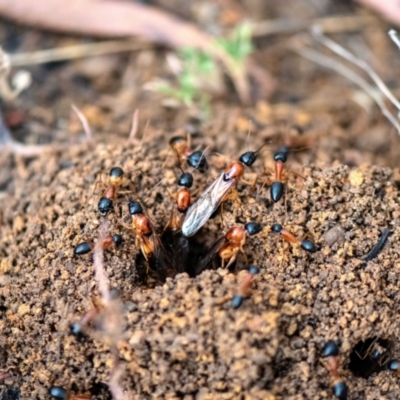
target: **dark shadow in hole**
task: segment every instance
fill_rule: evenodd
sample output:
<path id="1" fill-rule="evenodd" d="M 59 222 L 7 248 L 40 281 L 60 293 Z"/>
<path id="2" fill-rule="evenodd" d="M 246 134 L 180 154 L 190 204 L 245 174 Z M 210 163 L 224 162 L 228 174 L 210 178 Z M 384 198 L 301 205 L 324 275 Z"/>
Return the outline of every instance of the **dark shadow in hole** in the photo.
<path id="1" fill-rule="evenodd" d="M 372 374 L 381 372 L 382 370 L 386 370 L 386 365 L 390 358 L 392 344 L 390 340 L 377 337 L 371 337 L 373 338 L 368 338 L 364 341 L 360 341 L 354 346 L 350 356 L 349 368 L 354 375 L 354 376 L 368 379 Z"/>

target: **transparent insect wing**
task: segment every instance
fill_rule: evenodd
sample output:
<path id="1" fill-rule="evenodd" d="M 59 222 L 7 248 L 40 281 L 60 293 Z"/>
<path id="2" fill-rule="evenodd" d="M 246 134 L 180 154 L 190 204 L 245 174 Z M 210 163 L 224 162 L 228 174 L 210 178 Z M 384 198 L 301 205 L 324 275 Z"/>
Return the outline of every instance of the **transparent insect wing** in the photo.
<path id="1" fill-rule="evenodd" d="M 145 245 L 152 249 L 153 249 L 153 253 L 149 261 L 152 269 L 153 269 L 159 272 L 167 271 L 172 264 L 169 255 L 166 251 L 163 245 L 159 236 L 154 232 L 149 236 L 143 235 L 142 239 Z"/>
<path id="2" fill-rule="evenodd" d="M 205 224 L 221 203 L 228 192 L 234 185 L 237 180 L 233 179 L 226 181 L 224 179 L 224 171 L 205 191 L 191 207 L 189 208 L 182 226 L 182 232 L 184 236 L 189 237 L 193 235 Z"/>
<path id="3" fill-rule="evenodd" d="M 196 274 L 198 274 L 205 270 L 211 264 L 222 248 L 227 242 L 225 236 L 222 236 L 215 242 L 204 257 L 200 259 L 196 268 Z"/>

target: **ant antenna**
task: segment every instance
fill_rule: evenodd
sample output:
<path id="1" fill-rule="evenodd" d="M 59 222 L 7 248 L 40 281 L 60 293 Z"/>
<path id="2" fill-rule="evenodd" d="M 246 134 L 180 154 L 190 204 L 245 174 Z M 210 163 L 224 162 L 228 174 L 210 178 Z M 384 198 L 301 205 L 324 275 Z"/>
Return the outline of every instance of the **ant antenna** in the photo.
<path id="1" fill-rule="evenodd" d="M 268 144 L 268 143 L 269 142 L 265 143 L 258 148 L 258 149 L 253 153 L 258 154 L 260 150 Z"/>
<path id="2" fill-rule="evenodd" d="M 202 153 L 200 158 L 199 159 L 199 160 L 195 168 L 193 168 L 193 170 L 197 169 L 201 163 L 202 159 L 205 158 L 205 154 L 206 152 L 210 147 L 211 146 L 207 146 Z"/>
<path id="3" fill-rule="evenodd" d="M 128 142 L 131 142 L 136 135 L 138 131 L 139 113 L 139 109 L 136 109 L 133 114 L 131 131 L 130 132 L 128 139 Z"/>
<path id="4" fill-rule="evenodd" d="M 248 120 L 249 124 L 248 133 L 247 135 L 246 142 L 247 151 L 249 151 L 249 139 L 251 132 L 252 127 L 252 123 L 250 119 Z"/>
<path id="5" fill-rule="evenodd" d="M 73 104 L 71 104 L 71 107 L 76 114 L 82 125 L 87 138 L 87 141 L 91 142 L 93 138 L 91 129 L 89 124 L 86 118 L 80 110 Z"/>

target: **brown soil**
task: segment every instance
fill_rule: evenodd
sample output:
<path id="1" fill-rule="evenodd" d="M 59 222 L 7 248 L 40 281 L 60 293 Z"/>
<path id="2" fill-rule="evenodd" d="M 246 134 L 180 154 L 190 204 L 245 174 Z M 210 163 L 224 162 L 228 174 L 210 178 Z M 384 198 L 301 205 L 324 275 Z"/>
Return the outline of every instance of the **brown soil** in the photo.
<path id="1" fill-rule="evenodd" d="M 399 234 L 397 227 L 399 193 L 395 177 L 390 170 L 376 167 L 360 167 L 354 170 L 341 165 L 322 169 L 310 166 L 300 171 L 307 179 L 293 179 L 287 196 L 287 214 L 283 202 L 272 206 L 267 189 L 262 190 L 256 199 L 246 187 L 239 190 L 244 210 L 229 204 L 223 216 L 226 226 L 255 220 L 265 227 L 261 235 L 249 239 L 245 249 L 250 261 L 262 267 L 251 296 L 239 310 L 232 309 L 231 301 L 245 272 L 235 274 L 226 270 L 206 271 L 193 279 L 183 274 L 149 290 L 138 273 L 138 255 L 132 233 L 120 225 L 118 216 L 111 214 L 112 232 L 122 233 L 126 241 L 123 249 L 106 251 L 106 268 L 112 287 L 119 290 L 123 301 L 126 324 L 120 346 L 120 354 L 125 370 L 123 386 L 134 394 L 133 398 L 237 398 L 245 394 L 250 398 L 330 398 L 329 375 L 321 363 L 320 351 L 325 341 L 333 339 L 341 342 L 344 377 L 350 388 L 352 398 L 396 398 L 399 388 L 396 379 L 386 370 L 366 379 L 355 376 L 349 368 L 350 355 L 359 341 L 377 337 L 387 340 L 387 350 L 395 357 L 399 332 L 397 290 L 399 284 L 395 270 L 399 264 L 397 241 Z M 68 333 L 68 325 L 100 302 L 93 274 L 91 256 L 73 257 L 73 247 L 85 237 L 96 238 L 99 221 L 96 211 L 97 196 L 92 196 L 93 184 L 101 172 L 117 164 L 126 171 L 128 178 L 124 189 L 139 192 L 149 214 L 161 231 L 166 222 L 171 201 L 165 191 L 175 185 L 173 169 L 161 169 L 163 159 L 158 152 L 160 141 L 148 134 L 146 144 L 80 145 L 60 154 L 49 154 L 29 163 L 29 169 L 20 168 L 15 185 L 15 196 L 5 196 L 2 201 L 2 307 L 5 317 L 1 322 L 3 357 L 7 365 L 17 367 L 21 375 L 13 380 L 13 386 L 21 388 L 21 398 L 45 398 L 49 386 L 57 384 L 81 393 L 96 393 L 108 380 L 111 360 L 107 345 L 99 338 L 79 341 Z M 270 232 L 270 225 L 280 221 L 299 236 L 310 233 L 321 249 L 311 256 L 287 244 Z M 223 227 L 218 219 L 209 222 L 191 241 L 192 246 L 206 246 L 221 234 Z M 366 264 L 360 260 L 370 250 L 386 226 L 393 230 L 388 243 L 376 259 Z M 338 225 L 342 228 L 342 238 L 329 246 L 323 235 Z M 196 175 L 196 188 L 202 188 L 220 170 L 213 167 L 206 177 Z M 121 195 L 119 201 L 127 215 L 125 197 Z M 256 163 L 254 171 L 261 173 L 261 160 Z M 154 186 L 162 176 L 166 185 Z M 360 367 L 367 370 L 368 360 Z"/>
<path id="2" fill-rule="evenodd" d="M 110 399 L 108 388 L 113 362 L 110 340 L 117 341 L 122 373 L 121 384 L 131 399 L 332 399 L 330 377 L 321 357 L 322 346 L 330 339 L 340 343 L 341 373 L 349 388 L 349 399 L 398 399 L 399 379 L 387 369 L 387 361 L 400 355 L 399 295 L 399 172 L 395 168 L 398 164 L 398 137 L 383 117 L 368 104 L 361 109 L 348 82 L 287 51 L 279 34 L 268 42 L 260 39 L 254 57 L 280 83 L 272 96 L 256 93 L 253 107 L 239 107 L 229 94 L 212 102 L 210 120 L 197 126 L 187 108 L 163 108 L 161 94 L 142 91 L 143 84 L 156 77 L 170 76 L 160 49 L 145 50 L 133 55 L 103 56 L 94 71 L 89 60 L 30 67 L 35 85 L 14 104 L 4 104 L 3 115 L 15 137 L 27 143 L 51 142 L 64 147 L 47 151 L 37 158 L 24 159 L 2 152 L 0 158 L 0 399 L 47 399 L 50 386 L 63 386 L 75 394 L 86 394 L 99 399 Z M 273 205 L 267 186 L 254 192 L 244 185 L 237 186 L 243 208 L 229 201 L 224 208 L 223 223 L 220 217 L 211 220 L 190 241 L 191 256 L 188 271 L 163 281 L 152 271 L 147 275 L 147 265 L 135 243 L 134 233 L 125 226 L 129 223 L 127 199 L 139 198 L 160 234 L 167 223 L 173 203 L 168 191 L 175 192 L 178 171 L 171 153 L 166 163 L 169 138 L 195 130 L 194 147 L 209 148 L 210 169 L 205 175 L 195 172 L 194 197 L 198 197 L 228 163 L 248 149 L 268 143 L 252 168 L 246 170 L 245 178 L 265 175 L 265 167 L 273 168 L 272 153 L 282 144 L 304 149 L 290 154 L 288 166 L 305 178 L 291 174 L 285 200 Z M 121 166 L 126 174 L 118 200 L 119 213 L 110 213 L 111 233 L 119 233 L 126 239 L 122 248 L 105 250 L 105 268 L 112 287 L 122 303 L 123 320 L 113 338 L 102 324 L 110 318 L 103 306 L 94 276 L 92 256 L 75 257 L 72 250 L 80 241 L 97 239 L 101 220 L 96 209 L 101 190 L 92 193 L 96 182 L 114 166 Z M 249 263 L 260 266 L 249 296 L 237 311 L 230 304 L 246 274 L 242 255 L 231 270 L 215 268 L 193 277 L 197 261 L 230 226 L 257 221 L 264 226 L 262 233 L 248 239 L 245 248 Z M 23 29 L 4 22 L 0 27 L 0 38 L 17 51 L 62 45 L 77 40 Z M 395 49 L 388 49 L 384 23 L 365 30 L 362 37 L 380 64 L 379 72 L 388 80 L 399 79 L 395 74 L 400 57 Z M 308 235 L 318 244 L 318 252 L 310 255 L 284 241 L 270 230 L 273 223 L 281 223 L 300 237 Z M 95 143 L 84 142 L 79 122 L 70 113 L 70 103 L 78 103 L 94 129 Z M 87 329 L 84 339 L 70 335 L 70 325 L 95 308 L 101 314 Z M 299 15 L 315 17 L 310 11 L 280 7 L 271 1 L 262 18 Z M 378 256 L 367 263 L 362 261 L 387 227 L 392 232 Z M 140 108 L 139 138 L 130 143 L 126 140 L 133 108 Z M 367 352 L 377 344 L 384 349 L 383 362 L 373 362 Z M 326 8 L 325 13 L 353 12 L 343 1 Z M 337 37 L 343 44 L 354 35 L 342 34 Z M 257 2 L 245 1 L 250 13 Z M 252 125 L 250 140 L 246 141 L 250 118 Z M 181 15 L 190 16 L 190 10 L 182 6 Z M 5 380 L 1 374 L 11 368 Z"/>

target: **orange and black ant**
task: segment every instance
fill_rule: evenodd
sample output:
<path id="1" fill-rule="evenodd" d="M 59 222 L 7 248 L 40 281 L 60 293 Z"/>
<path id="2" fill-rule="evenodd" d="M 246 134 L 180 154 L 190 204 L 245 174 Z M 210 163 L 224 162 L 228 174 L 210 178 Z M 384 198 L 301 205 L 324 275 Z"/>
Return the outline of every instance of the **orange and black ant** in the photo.
<path id="1" fill-rule="evenodd" d="M 264 145 L 256 151 L 248 151 L 241 155 L 238 161 L 229 164 L 216 180 L 207 188 L 193 205 L 189 208 L 182 226 L 182 232 L 184 236 L 189 237 L 195 234 L 207 221 L 215 212 L 231 191 L 236 188 L 239 181 L 243 176 L 245 166 L 251 167 L 256 160 L 259 152 Z"/>
<path id="2" fill-rule="evenodd" d="M 186 213 L 190 206 L 191 200 L 191 194 L 189 190 L 193 184 L 193 177 L 192 173 L 188 172 L 184 172 L 180 166 L 181 171 L 181 175 L 178 179 L 178 184 L 179 188 L 175 195 L 169 193 L 174 199 L 174 203 L 170 219 L 167 225 L 164 230 L 170 230 L 176 232 L 181 230 L 182 225 L 184 217 Z"/>
<path id="3" fill-rule="evenodd" d="M 255 275 L 256 275 L 260 272 L 259 268 L 253 265 L 251 265 L 248 270 L 248 272 L 240 286 L 239 293 L 234 296 L 232 300 L 232 307 L 235 309 L 239 308 L 242 304 L 245 298 L 248 297 L 251 285 L 254 279 Z"/>
<path id="4" fill-rule="evenodd" d="M 339 348 L 335 342 L 330 341 L 325 344 L 323 349 L 322 354 L 326 361 L 325 365 L 330 372 L 331 376 L 332 386 L 332 391 L 334 396 L 341 400 L 346 400 L 348 393 L 348 388 L 345 382 L 342 380 L 338 371 L 340 366 Z"/>
<path id="5" fill-rule="evenodd" d="M 197 170 L 202 173 L 206 172 L 208 169 L 208 163 L 203 151 L 192 151 L 191 149 L 190 136 L 186 138 L 182 136 L 176 136 L 171 138 L 169 142 L 170 147 L 178 154 L 178 160 L 183 159 L 187 161 L 187 165 Z"/>
<path id="6" fill-rule="evenodd" d="M 115 167 L 110 170 L 109 175 L 109 185 L 104 192 L 98 203 L 98 211 L 100 215 L 105 216 L 114 209 L 114 202 L 116 198 L 116 194 L 119 186 L 120 186 L 124 173 L 121 167 Z"/>
<path id="7" fill-rule="evenodd" d="M 274 177 L 274 179 L 266 178 L 266 183 L 271 183 L 270 190 L 271 199 L 276 203 L 282 198 L 285 188 L 284 184 L 288 179 L 291 172 L 294 173 L 294 172 L 289 170 L 285 170 L 285 163 L 287 162 L 287 158 L 290 151 L 287 146 L 282 146 L 279 151 L 274 154 L 274 172 L 270 172 Z M 295 174 L 301 177 L 302 176 L 296 173 Z"/>
<path id="8" fill-rule="evenodd" d="M 108 234 L 103 240 L 102 246 L 104 249 L 108 249 L 112 246 L 118 247 L 123 243 L 123 239 L 121 235 L 117 234 L 112 235 Z M 86 254 L 90 252 L 94 249 L 95 244 L 91 242 L 80 242 L 74 249 L 74 254 L 79 256 L 82 255 Z"/>
<path id="9" fill-rule="evenodd" d="M 53 398 L 59 400 L 87 400 L 91 399 L 92 395 L 74 395 L 70 394 L 67 390 L 61 387 L 55 386 L 54 386 L 49 389 L 49 395 Z"/>
<path id="10" fill-rule="evenodd" d="M 279 224 L 276 224 L 272 225 L 272 231 L 281 235 L 285 241 L 299 245 L 304 250 L 308 252 L 313 253 L 317 251 L 317 248 L 315 244 L 311 241 L 307 239 L 299 240 L 299 239 L 295 237 L 295 235 L 288 230 L 282 227 L 283 226 Z"/>
<path id="11" fill-rule="evenodd" d="M 136 247 L 139 247 L 150 268 L 163 275 L 169 270 L 171 270 L 172 263 L 170 259 L 169 254 L 165 249 L 158 234 L 157 234 L 151 221 L 144 213 L 143 209 L 140 203 L 134 200 L 129 202 L 128 206 L 129 208 L 129 212 L 132 218 L 132 226 L 135 232 L 136 237 L 135 241 Z"/>
<path id="12" fill-rule="evenodd" d="M 205 269 L 212 263 L 217 255 L 220 259 L 222 268 L 229 268 L 235 261 L 239 252 L 242 253 L 247 263 L 247 258 L 243 248 L 246 242 L 247 236 L 252 236 L 262 231 L 263 227 L 259 224 L 254 222 L 249 222 L 244 225 L 244 227 L 239 226 L 235 226 L 229 229 L 226 234 L 217 240 L 213 245 L 207 254 L 199 263 L 197 270 L 198 274 Z"/>

